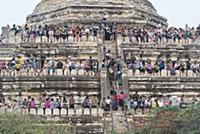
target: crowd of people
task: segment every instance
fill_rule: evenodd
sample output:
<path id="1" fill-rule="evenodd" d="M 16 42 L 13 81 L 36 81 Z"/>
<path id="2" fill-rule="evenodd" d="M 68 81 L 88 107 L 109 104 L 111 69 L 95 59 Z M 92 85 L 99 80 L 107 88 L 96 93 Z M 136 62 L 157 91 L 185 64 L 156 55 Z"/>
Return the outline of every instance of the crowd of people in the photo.
<path id="1" fill-rule="evenodd" d="M 196 27 L 190 27 L 186 24 L 185 28 L 167 27 L 169 28 L 159 26 L 156 28 L 150 28 L 146 27 L 140 28 L 132 26 L 121 25 L 117 25 L 114 23 L 107 24 L 101 23 L 97 24 L 94 24 L 89 26 L 79 25 L 75 26 L 65 25 L 50 25 L 28 26 L 27 24 L 23 26 L 17 26 L 14 24 L 10 29 L 10 25 L 6 27 L 10 30 L 8 31 L 13 31 L 15 35 L 21 35 L 21 41 L 24 42 L 35 42 L 37 37 L 40 38 L 40 42 L 58 42 L 62 41 L 65 42 L 69 41 L 69 38 L 72 38 L 73 41 L 87 41 L 91 40 L 95 41 L 98 36 L 99 38 L 101 34 L 102 34 L 105 40 L 112 40 L 110 39 L 116 40 L 118 36 L 119 37 L 123 37 L 123 41 L 127 40 L 130 42 L 143 43 L 147 42 L 156 43 L 190 43 L 196 40 L 200 35 L 200 25 L 195 28 Z M 45 41 L 43 37 L 47 37 L 45 39 Z M 92 37 L 91 39 L 89 38 Z"/>
<path id="2" fill-rule="evenodd" d="M 169 75 L 173 76 L 177 75 L 177 73 L 178 71 L 180 75 L 185 73 L 186 72 L 191 70 L 195 76 L 199 76 L 200 72 L 200 62 L 195 60 L 196 61 L 191 61 L 190 59 L 182 61 L 183 60 L 173 60 L 169 58 L 165 60 L 163 58 L 159 57 L 154 61 L 153 61 L 149 59 L 146 60 L 138 59 L 133 55 L 135 54 L 131 54 L 130 58 L 127 58 L 126 60 L 126 64 L 128 68 L 128 69 L 132 70 L 133 74 L 134 75 L 136 71 L 139 71 L 141 75 L 145 74 L 146 71 L 149 74 L 161 74 L 163 70 L 167 70 L 169 73 Z"/>
<path id="3" fill-rule="evenodd" d="M 143 95 L 139 95 L 137 92 L 129 97 L 126 93 L 122 92 L 117 93 L 117 92 L 113 90 L 109 93 L 112 95 L 105 98 L 102 99 L 104 100 L 100 100 L 97 96 L 82 96 L 77 99 L 73 95 L 67 96 L 69 97 L 63 96 L 55 97 L 41 97 L 37 99 L 33 97 L 29 96 L 24 98 L 22 97 L 18 97 L 18 100 L 13 99 L 9 97 L 6 101 L 2 102 L 1 106 L 5 106 L 8 108 L 16 108 L 33 109 L 37 108 L 37 109 L 41 108 L 42 109 L 71 109 L 75 110 L 80 108 L 85 109 L 100 108 L 104 110 L 105 111 L 118 111 L 133 112 L 134 114 L 138 114 L 140 110 L 142 114 L 145 114 L 145 110 L 148 111 L 151 109 L 159 108 L 163 107 L 167 107 L 171 108 L 176 107 L 185 108 L 189 106 L 198 104 L 199 102 L 198 100 L 194 98 L 186 99 L 184 96 L 180 97 L 173 96 L 161 97 L 150 96 L 148 97 Z"/>
<path id="4" fill-rule="evenodd" d="M 92 37 L 94 38 L 90 41 L 95 41 L 97 37 L 98 32 L 98 28 L 96 25 L 92 26 L 74 26 L 74 27 L 66 25 L 47 25 L 41 26 L 43 25 L 35 26 L 28 26 L 27 24 L 24 26 L 16 26 L 15 23 L 11 29 L 8 25 L 8 29 L 10 29 L 10 31 L 14 32 L 14 35 L 21 35 L 21 42 L 36 42 L 36 38 L 40 38 L 40 42 L 59 42 L 63 41 L 64 42 L 68 42 L 72 36 L 73 41 L 89 41 L 91 36 Z"/>
<path id="5" fill-rule="evenodd" d="M 123 41 L 127 40 L 125 39 L 127 38 L 129 42 L 139 42 L 143 43 L 147 42 L 164 43 L 189 43 L 196 40 L 200 35 L 200 25 L 196 28 L 192 27 L 191 29 L 187 24 L 185 27 L 186 28 L 178 28 L 174 27 L 164 28 L 158 26 L 156 29 L 143 28 L 131 27 L 132 28 L 122 26 L 122 27 L 118 28 L 120 29 L 120 32 L 123 38 Z"/>
<path id="6" fill-rule="evenodd" d="M 84 74 L 93 74 L 98 75 L 100 68 L 106 68 L 108 76 L 110 94 L 107 98 L 103 98 L 101 102 L 95 97 L 86 96 L 83 100 L 79 102 L 83 108 L 101 107 L 106 111 L 114 110 L 115 111 L 120 110 L 125 111 L 133 109 L 136 114 L 138 109 L 141 109 L 144 115 L 144 108 L 168 107 L 173 105 L 173 99 L 146 98 L 145 96 L 140 96 L 136 94 L 130 98 L 124 91 L 122 84 L 122 73 L 123 63 L 120 57 L 113 57 L 110 50 L 104 49 L 104 58 L 102 61 L 102 66 L 99 67 L 99 61 L 90 56 L 85 60 L 75 60 L 70 56 L 65 59 L 47 58 L 43 53 L 39 56 L 34 56 L 27 58 L 25 58 L 19 54 L 13 56 L 12 60 L 8 61 L 0 61 L 0 75 L 13 74 L 19 75 L 23 74 L 30 75 L 41 75 L 46 69 L 47 75 L 51 75 L 60 73 L 61 75 L 70 74 L 70 76 L 75 69 L 77 75 L 81 72 Z M 70 37 L 74 41 L 89 41 L 91 36 L 94 42 L 102 33 L 104 40 L 115 40 L 121 36 L 123 41 L 126 41 L 138 43 L 152 42 L 157 43 L 189 43 L 196 40 L 200 35 L 200 25 L 195 29 L 187 26 L 183 29 L 174 27 L 166 28 L 159 27 L 155 29 L 150 29 L 146 27 L 142 28 L 122 26 L 117 26 L 113 23 L 106 27 L 102 22 L 102 24 L 90 26 L 74 26 L 61 25 L 55 26 L 51 25 L 39 26 L 19 26 L 13 25 L 13 27 L 8 29 L 14 32 L 15 35 L 21 35 L 21 42 L 36 42 L 36 38 L 40 38 L 40 42 L 68 42 Z M 188 70 L 192 70 L 195 75 L 200 75 L 200 63 L 197 61 L 193 61 L 189 60 L 185 61 L 173 60 L 169 59 L 165 60 L 160 57 L 156 59 L 156 61 L 138 59 L 137 60 L 133 53 L 130 58 L 125 60 L 127 67 L 132 70 L 133 74 L 138 70 L 142 75 L 146 72 L 149 74 L 153 74 L 160 73 L 164 70 L 169 71 L 171 76 L 175 76 L 178 71 L 183 73 Z M 66 108 L 74 109 L 76 103 L 73 95 L 72 94 L 68 100 L 66 97 L 39 99 L 39 107 L 47 109 Z M 34 98 L 28 97 L 21 101 L 14 102 L 25 108 L 34 108 L 38 107 Z M 177 101 L 177 106 L 183 106 L 183 101 Z M 7 106 L 14 107 L 8 101 Z"/>
<path id="7" fill-rule="evenodd" d="M 63 96 L 55 97 L 41 97 L 37 99 L 34 99 L 36 98 L 30 96 L 23 98 L 24 97 L 19 97 L 18 100 L 10 98 L 10 96 L 5 102 L 4 101 L 2 105 L 7 107 L 8 108 L 17 108 L 32 109 L 36 108 L 49 109 L 63 109 L 61 108 L 68 109 L 75 109 L 77 105 L 78 106 L 82 106 L 82 108 L 97 108 L 100 104 L 99 100 L 97 96 L 84 96 L 79 98 L 79 100 L 75 99 L 74 95 L 70 95 L 69 97 Z"/>
<path id="8" fill-rule="evenodd" d="M 72 58 L 74 57 L 69 56 L 65 59 L 61 59 L 52 57 L 48 60 L 44 54 L 42 54 L 36 58 L 36 56 L 30 57 L 24 57 L 23 55 L 17 54 L 13 56 L 12 60 L 8 61 L 1 61 L 0 64 L 0 74 L 3 75 L 16 75 L 14 74 L 21 75 L 29 75 L 27 76 L 34 75 L 67 75 L 65 74 L 71 75 L 74 70 L 76 75 L 79 75 L 77 74 L 89 75 L 91 74 L 98 75 L 99 69 L 99 62 L 91 56 L 87 59 L 80 60 Z"/>
<path id="9" fill-rule="evenodd" d="M 152 109 L 164 107 L 170 107 L 168 108 L 176 107 L 185 108 L 189 106 L 198 104 L 199 102 L 197 99 L 193 98 L 187 99 L 183 96 L 181 97 L 173 96 L 161 97 L 149 96 L 149 97 L 142 95 L 138 95 L 138 92 L 137 92 L 133 95 L 130 96 L 130 99 L 129 97 L 126 93 L 122 92 L 118 93 L 118 95 L 116 91 L 112 90 L 110 94 L 111 94 L 111 98 L 109 95 L 107 98 L 103 98 L 102 105 L 101 103 L 102 108 L 106 111 L 111 111 L 109 110 L 118 111 L 120 110 L 125 111 L 133 111 L 136 115 L 140 109 L 142 114 L 145 114 L 145 109 Z"/>

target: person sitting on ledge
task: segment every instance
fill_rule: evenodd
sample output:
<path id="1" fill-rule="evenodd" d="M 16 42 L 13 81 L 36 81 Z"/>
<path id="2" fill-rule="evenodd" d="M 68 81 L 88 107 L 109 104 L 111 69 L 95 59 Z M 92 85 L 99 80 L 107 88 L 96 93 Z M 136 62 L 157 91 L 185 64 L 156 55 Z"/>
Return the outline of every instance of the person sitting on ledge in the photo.
<path id="1" fill-rule="evenodd" d="M 70 96 L 69 103 L 69 108 L 71 109 L 75 109 L 75 100 L 73 94 Z"/>
<path id="2" fill-rule="evenodd" d="M 52 74 L 51 73 L 51 70 L 53 74 L 55 74 L 56 66 L 56 61 L 53 59 L 55 58 L 52 59 L 49 61 L 47 67 L 48 65 L 48 75 Z"/>
<path id="3" fill-rule="evenodd" d="M 90 97 L 86 96 L 82 103 L 82 108 L 90 108 L 89 103 L 89 98 Z"/>
<path id="4" fill-rule="evenodd" d="M 62 61 L 60 60 L 59 59 L 56 65 L 56 72 L 58 76 L 61 72 L 62 75 L 64 75 L 64 65 Z"/>

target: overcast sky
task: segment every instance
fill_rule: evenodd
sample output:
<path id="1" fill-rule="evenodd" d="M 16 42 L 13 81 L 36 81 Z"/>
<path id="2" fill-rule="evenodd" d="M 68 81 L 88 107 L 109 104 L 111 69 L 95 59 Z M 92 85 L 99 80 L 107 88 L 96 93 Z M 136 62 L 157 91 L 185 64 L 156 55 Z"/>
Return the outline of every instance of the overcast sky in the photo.
<path id="1" fill-rule="evenodd" d="M 200 22 L 200 10 L 199 6 L 200 4 L 200 0 L 150 0 L 156 8 L 159 13 L 160 14 L 168 18 L 169 25 L 172 26 L 179 26 L 183 27 L 185 24 L 189 24 L 191 26 L 197 26 Z M 12 23 L 20 24 L 24 24 L 25 22 L 25 17 L 32 12 L 32 11 L 35 6 L 40 0 L 0 0 L 1 4 L 0 5 L 0 26 L 8 24 L 14 24 Z"/>

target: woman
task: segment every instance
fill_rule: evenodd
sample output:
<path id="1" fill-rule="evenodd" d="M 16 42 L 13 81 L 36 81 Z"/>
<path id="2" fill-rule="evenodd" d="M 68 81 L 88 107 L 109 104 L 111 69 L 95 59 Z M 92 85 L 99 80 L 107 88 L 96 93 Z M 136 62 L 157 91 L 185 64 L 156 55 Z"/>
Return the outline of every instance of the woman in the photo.
<path id="1" fill-rule="evenodd" d="M 66 98 L 67 97 L 63 97 L 62 108 L 68 108 L 69 103 Z"/>
<path id="2" fill-rule="evenodd" d="M 124 102 L 125 96 L 123 92 L 122 91 L 119 95 L 119 105 L 121 108 L 123 112 L 124 109 Z"/>
<path id="3" fill-rule="evenodd" d="M 84 74 L 85 72 L 84 73 L 85 68 L 85 64 L 84 64 L 83 60 L 80 60 L 79 69 L 79 73 Z"/>
<path id="4" fill-rule="evenodd" d="M 69 107 L 70 109 L 74 109 L 75 107 L 74 108 L 75 100 L 73 95 L 71 95 L 69 101 Z"/>
<path id="5" fill-rule="evenodd" d="M 34 98 L 32 98 L 30 104 L 30 108 L 35 108 L 35 103 Z"/>
<path id="6" fill-rule="evenodd" d="M 58 28 L 57 27 L 54 33 L 54 36 L 57 42 L 59 42 L 60 41 L 61 33 L 60 29 Z"/>
<path id="7" fill-rule="evenodd" d="M 17 56 L 16 61 L 15 67 L 18 72 L 19 72 L 21 68 L 23 63 L 22 58 L 21 56 Z"/>
<path id="8" fill-rule="evenodd" d="M 83 101 L 82 104 L 82 108 L 89 108 L 89 97 L 87 95 L 86 97 Z"/>
<path id="9" fill-rule="evenodd" d="M 152 74 L 153 70 L 151 62 L 151 60 L 147 60 L 146 69 L 149 74 Z"/>
<path id="10" fill-rule="evenodd" d="M 47 97 L 45 104 L 45 108 L 48 109 L 49 107 L 49 99 Z"/>

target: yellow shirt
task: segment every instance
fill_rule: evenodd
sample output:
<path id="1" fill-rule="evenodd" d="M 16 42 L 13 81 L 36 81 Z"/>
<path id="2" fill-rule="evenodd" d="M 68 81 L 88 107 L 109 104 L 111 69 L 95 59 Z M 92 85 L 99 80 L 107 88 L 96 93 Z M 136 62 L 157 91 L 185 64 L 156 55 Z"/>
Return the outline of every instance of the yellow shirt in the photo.
<path id="1" fill-rule="evenodd" d="M 16 68 L 21 68 L 23 62 L 22 58 L 17 58 L 16 61 Z"/>
<path id="2" fill-rule="evenodd" d="M 154 99 L 152 102 L 152 108 L 156 108 L 157 106 L 157 104 Z"/>

